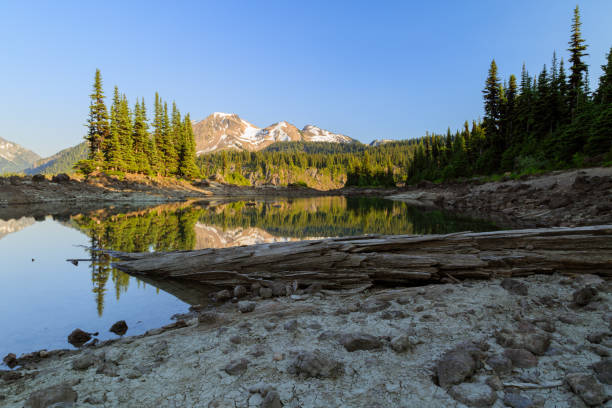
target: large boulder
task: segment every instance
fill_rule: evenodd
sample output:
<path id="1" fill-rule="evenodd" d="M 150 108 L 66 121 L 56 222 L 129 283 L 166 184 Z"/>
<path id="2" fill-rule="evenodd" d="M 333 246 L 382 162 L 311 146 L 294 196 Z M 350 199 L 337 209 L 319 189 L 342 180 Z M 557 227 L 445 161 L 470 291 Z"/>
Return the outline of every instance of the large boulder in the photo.
<path id="1" fill-rule="evenodd" d="M 343 374 L 344 370 L 344 366 L 342 362 L 336 360 L 329 356 L 325 355 L 318 350 L 312 351 L 300 351 L 289 367 L 288 372 L 290 373 L 308 378 L 312 377 L 321 378 L 335 378 Z"/>
<path id="2" fill-rule="evenodd" d="M 39 390 L 32 393 L 25 403 L 25 408 L 46 408 L 55 405 L 70 406 L 76 402 L 78 397 L 77 393 L 72 388 L 69 384 L 64 383 Z"/>

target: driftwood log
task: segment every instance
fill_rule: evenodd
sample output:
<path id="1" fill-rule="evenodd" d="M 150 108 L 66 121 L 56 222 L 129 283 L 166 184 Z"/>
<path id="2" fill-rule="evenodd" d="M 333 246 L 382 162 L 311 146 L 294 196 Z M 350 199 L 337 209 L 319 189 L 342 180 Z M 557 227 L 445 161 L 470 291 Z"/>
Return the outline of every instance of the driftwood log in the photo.
<path id="1" fill-rule="evenodd" d="M 425 235 L 359 236 L 306 241 L 264 244 L 240 247 L 159 253 L 133 253 L 107 252 L 121 261 L 113 265 L 129 274 L 144 275 L 152 279 L 170 279 L 189 280 L 217 286 L 228 286 L 257 282 L 266 286 L 275 281 L 302 287 L 317 283 L 328 289 L 343 289 L 378 283 L 387 284 L 413 284 L 443 281 L 455 281 L 467 278 L 518 277 L 541 273 L 596 274 L 605 277 L 612 277 L 612 225 L 582 227 L 511 230 L 480 233 L 467 232 L 441 235 Z"/>

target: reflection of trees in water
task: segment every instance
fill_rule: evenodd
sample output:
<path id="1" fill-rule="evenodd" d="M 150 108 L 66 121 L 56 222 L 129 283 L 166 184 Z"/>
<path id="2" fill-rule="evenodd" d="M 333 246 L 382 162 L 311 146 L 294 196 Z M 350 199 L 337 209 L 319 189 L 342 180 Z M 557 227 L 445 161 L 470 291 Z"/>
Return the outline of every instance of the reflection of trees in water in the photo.
<path id="1" fill-rule="evenodd" d="M 127 252 L 189 250 L 194 248 L 195 242 L 195 224 L 198 218 L 198 210 L 187 208 L 177 210 L 157 208 L 153 210 L 107 216 L 103 213 L 75 216 L 72 221 L 91 238 L 91 248 L 101 248 Z M 104 254 L 91 250 L 91 276 L 98 313 L 101 317 L 103 313 L 107 282 L 110 276 L 115 287 L 115 295 L 117 299 L 129 288 L 130 276 L 110 266 L 112 260 Z"/>
<path id="2" fill-rule="evenodd" d="M 404 203 L 369 197 L 349 198 L 335 196 L 279 200 L 275 202 L 263 202 L 249 203 L 241 201 L 215 205 L 206 208 L 175 205 L 167 205 L 128 213 L 111 215 L 103 211 L 73 217 L 72 221 L 91 238 L 91 247 L 109 249 L 126 252 L 190 250 L 195 247 L 196 239 L 195 222 L 227 230 L 242 228 L 259 228 L 276 237 L 296 238 L 342 236 L 366 234 L 421 234 L 446 233 L 469 230 L 482 231 L 496 229 L 492 224 L 454 215 L 440 211 L 426 211 L 409 206 Z M 92 282 L 99 315 L 103 312 L 107 281 L 111 276 L 117 299 L 127 290 L 130 280 L 128 275 L 111 267 L 109 257 L 92 250 Z"/>
<path id="3" fill-rule="evenodd" d="M 298 238 L 361 235 L 359 234 L 436 234 L 470 230 L 475 231 L 485 231 L 495 229 L 494 225 L 488 222 L 462 217 L 441 211 L 427 211 L 409 206 L 405 203 L 370 197 L 347 198 L 343 197 L 317 197 L 279 201 L 275 203 L 258 203 L 248 206 L 243 202 L 236 202 L 217 206 L 201 215 L 199 221 L 204 224 L 220 226 L 225 229 L 258 227 L 273 235 Z"/>

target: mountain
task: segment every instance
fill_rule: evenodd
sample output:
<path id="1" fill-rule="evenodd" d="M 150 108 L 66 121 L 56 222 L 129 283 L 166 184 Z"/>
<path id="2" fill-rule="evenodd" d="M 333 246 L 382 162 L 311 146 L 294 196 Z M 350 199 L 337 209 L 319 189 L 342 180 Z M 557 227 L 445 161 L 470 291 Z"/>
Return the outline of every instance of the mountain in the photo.
<path id="1" fill-rule="evenodd" d="M 88 147 L 87 142 L 83 142 L 75 146 L 63 150 L 49 157 L 38 160 L 24 171 L 28 174 L 46 174 L 69 173 L 74 171 L 73 166 L 76 162 L 82 159 L 86 159 L 88 154 Z"/>
<path id="2" fill-rule="evenodd" d="M 0 137 L 0 173 L 15 172 L 20 172 L 29 167 L 36 161 L 40 159 L 39 155 L 15 143 L 6 140 Z"/>
<path id="3" fill-rule="evenodd" d="M 308 142 L 321 142 L 350 143 L 355 141 L 347 136 L 330 132 L 313 125 L 307 125 L 301 130 L 288 122 L 282 121 L 264 128 L 260 128 L 242 119 L 238 115 L 225 113 L 215 112 L 203 120 L 193 124 L 197 155 L 227 149 L 233 149 L 253 151 L 257 151 L 277 142 L 299 141 Z"/>
<path id="4" fill-rule="evenodd" d="M 382 145 L 388 143 L 394 142 L 394 140 L 388 139 L 377 139 L 375 140 L 374 140 L 368 145 L 373 147 Z"/>

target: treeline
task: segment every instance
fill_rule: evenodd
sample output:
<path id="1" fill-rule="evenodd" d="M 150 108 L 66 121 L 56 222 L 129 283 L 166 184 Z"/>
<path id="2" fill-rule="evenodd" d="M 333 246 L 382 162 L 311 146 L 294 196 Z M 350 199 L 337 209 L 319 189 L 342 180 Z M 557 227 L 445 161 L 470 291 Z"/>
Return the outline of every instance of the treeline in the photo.
<path id="1" fill-rule="evenodd" d="M 519 80 L 512 74 L 502 85 L 495 60 L 491 62 L 484 90 L 484 120 L 480 123 L 472 123 L 471 129 L 467 122 L 462 130 L 451 136 L 450 129 L 446 135 L 428 135 L 420 139 L 407 173 L 407 179 L 413 181 L 424 179 L 434 180 L 511 171 L 528 171 L 532 169 L 552 169 L 585 165 L 590 161 L 594 163 L 612 159 L 612 47 L 607 59 L 597 90 L 593 92 L 589 89 L 588 68 L 583 60 L 587 47 L 581 36 L 579 9 L 575 8 L 571 36 L 569 44 L 570 61 L 569 76 L 565 71 L 563 58 L 559 61 L 554 53 L 550 69 L 545 65 L 537 76 L 530 76 L 524 65 Z"/>
<path id="2" fill-rule="evenodd" d="M 126 96 L 115 87 L 109 116 L 104 100 L 100 71 L 96 70 L 88 122 L 88 133 L 85 137 L 89 145 L 88 159 L 80 161 L 75 166 L 86 174 L 96 171 L 140 173 L 150 175 L 176 176 L 190 179 L 198 176 L 198 170 L 195 164 L 195 142 L 189 114 L 182 117 L 174 102 L 172 105 L 172 111 L 169 115 L 167 103 L 161 100 L 158 94 L 155 95 L 154 115 L 151 125 L 149 125 L 144 99 L 136 101 L 134 108 L 131 110 Z"/>
<path id="3" fill-rule="evenodd" d="M 390 186 L 400 182 L 437 181 L 507 172 L 525 173 L 612 162 L 612 47 L 595 92 L 589 88 L 588 67 L 583 61 L 587 48 L 580 32 L 581 25 L 579 11 L 575 8 L 569 44 L 569 70 L 566 74 L 565 61 L 554 53 L 550 67 L 545 66 L 537 75 L 531 76 L 524 65 L 519 80 L 514 74 L 502 83 L 494 59 L 491 63 L 483 92 L 484 100 L 484 117 L 482 121 L 465 122 L 463 128 L 453 133 L 449 128 L 445 134 L 427 133 L 424 137 L 372 147 L 356 144 L 312 143 L 277 143 L 260 152 L 219 152 L 201 156 L 197 162 L 204 176 L 221 175 L 227 181 L 235 181 L 240 184 L 266 183 L 277 180 L 281 173 L 281 185 L 302 180 L 313 187 L 319 187 L 309 174 L 316 170 L 319 177 L 351 186 Z"/>

